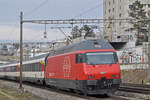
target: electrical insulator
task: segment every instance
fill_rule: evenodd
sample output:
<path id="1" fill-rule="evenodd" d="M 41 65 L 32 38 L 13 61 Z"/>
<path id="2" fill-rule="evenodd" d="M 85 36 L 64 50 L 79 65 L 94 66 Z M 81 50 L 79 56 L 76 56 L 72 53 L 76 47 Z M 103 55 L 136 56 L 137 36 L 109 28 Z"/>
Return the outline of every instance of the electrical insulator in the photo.
<path id="1" fill-rule="evenodd" d="M 46 40 L 47 36 L 47 32 L 44 32 L 44 37 Z"/>
<path id="2" fill-rule="evenodd" d="M 47 36 L 44 36 L 44 38 L 47 38 Z"/>

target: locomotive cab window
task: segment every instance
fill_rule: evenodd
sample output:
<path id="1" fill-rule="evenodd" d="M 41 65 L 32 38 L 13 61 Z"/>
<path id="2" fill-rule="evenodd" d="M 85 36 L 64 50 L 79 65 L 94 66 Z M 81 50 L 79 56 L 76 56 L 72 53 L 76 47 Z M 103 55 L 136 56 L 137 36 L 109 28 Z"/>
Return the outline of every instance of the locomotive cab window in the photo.
<path id="1" fill-rule="evenodd" d="M 118 61 L 117 53 L 114 53 L 114 58 L 117 63 Z"/>
<path id="2" fill-rule="evenodd" d="M 83 63 L 84 58 L 83 60 L 83 54 L 76 54 L 76 63 Z"/>
<path id="3" fill-rule="evenodd" d="M 113 52 L 88 52 L 90 53 L 86 53 L 86 62 L 88 65 L 92 65 L 105 64 L 116 64 L 117 60 L 117 55 Z"/>

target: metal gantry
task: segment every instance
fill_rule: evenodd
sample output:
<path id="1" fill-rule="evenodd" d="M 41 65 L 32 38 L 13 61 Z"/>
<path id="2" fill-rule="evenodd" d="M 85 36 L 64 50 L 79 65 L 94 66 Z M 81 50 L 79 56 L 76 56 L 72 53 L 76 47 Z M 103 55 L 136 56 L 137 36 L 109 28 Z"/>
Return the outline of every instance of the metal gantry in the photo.
<path id="1" fill-rule="evenodd" d="M 133 19 L 110 19 L 112 20 L 108 19 L 66 19 L 64 20 L 23 20 L 23 23 L 28 23 L 43 24 L 94 24 L 105 23 L 116 22 L 117 23 L 122 22 L 123 23 L 127 23 L 133 21 L 131 22 L 135 21 L 134 22 L 136 21 Z"/>

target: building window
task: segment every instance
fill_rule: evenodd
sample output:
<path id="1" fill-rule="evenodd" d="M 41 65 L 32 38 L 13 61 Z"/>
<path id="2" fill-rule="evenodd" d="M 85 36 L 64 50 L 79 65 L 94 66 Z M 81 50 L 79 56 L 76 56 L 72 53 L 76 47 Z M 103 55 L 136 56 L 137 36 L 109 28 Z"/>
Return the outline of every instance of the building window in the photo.
<path id="1" fill-rule="evenodd" d="M 133 5 L 129 5 L 129 8 L 133 7 L 131 6 Z"/>
<path id="2" fill-rule="evenodd" d="M 110 2 L 109 0 L 109 7 L 111 3 Z"/>
<path id="3" fill-rule="evenodd" d="M 114 0 L 113 0 L 113 4 L 114 4 Z"/>
<path id="4" fill-rule="evenodd" d="M 150 8 L 150 4 L 148 4 L 149 9 Z"/>
<path id="5" fill-rule="evenodd" d="M 121 26 L 121 22 L 119 22 L 119 26 Z"/>
<path id="6" fill-rule="evenodd" d="M 111 11 L 111 9 L 109 9 L 109 14 Z"/>
<path id="7" fill-rule="evenodd" d="M 122 16 L 120 12 L 119 17 L 121 17 Z"/>
<path id="8" fill-rule="evenodd" d="M 113 11 L 114 13 L 114 9 L 113 7 Z"/>
<path id="9" fill-rule="evenodd" d="M 113 32 L 116 32 L 116 26 L 114 22 L 113 25 Z"/>

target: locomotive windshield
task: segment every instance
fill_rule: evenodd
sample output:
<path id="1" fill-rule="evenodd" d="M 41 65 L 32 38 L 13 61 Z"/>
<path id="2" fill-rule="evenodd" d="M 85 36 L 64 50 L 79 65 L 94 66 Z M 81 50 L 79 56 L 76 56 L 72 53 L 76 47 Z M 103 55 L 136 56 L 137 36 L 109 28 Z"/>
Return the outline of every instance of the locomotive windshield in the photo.
<path id="1" fill-rule="evenodd" d="M 92 53 L 93 52 L 89 53 L 86 53 L 86 60 L 87 64 L 92 65 L 105 64 L 115 64 L 117 61 L 118 60 L 117 57 L 116 53 L 112 52 L 96 52 Z"/>

